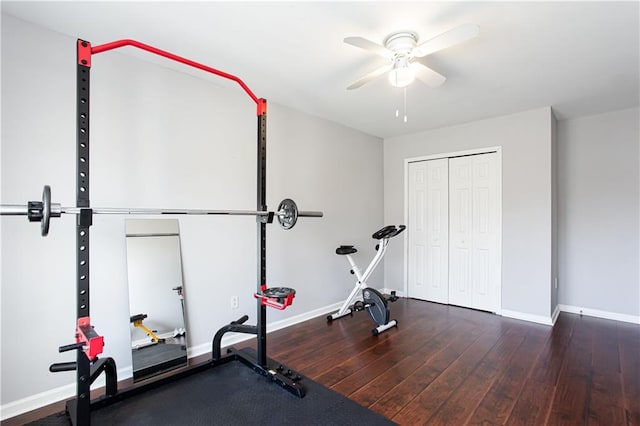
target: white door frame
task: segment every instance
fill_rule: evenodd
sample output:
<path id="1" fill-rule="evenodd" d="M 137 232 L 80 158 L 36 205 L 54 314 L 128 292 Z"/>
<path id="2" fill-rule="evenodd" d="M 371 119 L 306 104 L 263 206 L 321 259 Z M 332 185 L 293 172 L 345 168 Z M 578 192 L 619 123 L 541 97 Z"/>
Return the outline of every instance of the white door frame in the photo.
<path id="1" fill-rule="evenodd" d="M 408 223 L 409 211 L 409 163 L 445 158 L 473 155 L 495 152 L 497 156 L 497 187 L 498 195 L 497 200 L 498 222 L 498 239 L 497 250 L 500 261 L 500 266 L 498 276 L 498 283 L 500 290 L 500 295 L 498 308 L 495 313 L 501 316 L 502 298 L 502 146 L 494 146 L 468 150 L 444 153 L 408 158 L 404 159 L 404 223 Z M 408 258 L 409 244 L 408 235 L 410 230 L 404 234 L 404 294 L 408 296 Z"/>

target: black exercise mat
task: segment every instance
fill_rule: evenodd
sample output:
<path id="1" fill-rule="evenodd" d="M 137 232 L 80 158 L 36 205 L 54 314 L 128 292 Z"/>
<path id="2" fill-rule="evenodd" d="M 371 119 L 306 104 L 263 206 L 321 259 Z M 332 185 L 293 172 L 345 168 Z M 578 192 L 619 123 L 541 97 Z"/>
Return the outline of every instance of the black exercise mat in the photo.
<path id="1" fill-rule="evenodd" d="M 172 383 L 105 407 L 92 412 L 92 425 L 280 425 L 390 425 L 394 423 L 327 388 L 306 378 L 302 380 L 307 392 L 305 398 L 298 398 L 238 361 L 234 361 L 206 370 Z M 66 417 L 58 413 L 30 424 L 39 425 L 69 424 Z"/>

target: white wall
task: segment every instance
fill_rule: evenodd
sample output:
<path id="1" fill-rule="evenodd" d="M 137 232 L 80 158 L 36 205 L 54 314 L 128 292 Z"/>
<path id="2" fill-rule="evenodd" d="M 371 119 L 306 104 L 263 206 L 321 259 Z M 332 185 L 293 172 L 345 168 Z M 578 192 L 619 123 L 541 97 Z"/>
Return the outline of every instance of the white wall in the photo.
<path id="1" fill-rule="evenodd" d="M 639 194 L 640 188 L 639 165 L 640 123 L 638 108 L 634 108 L 565 121 L 558 122 L 559 158 L 559 240 L 560 248 L 559 263 L 559 303 L 582 309 L 600 311 L 638 318 L 640 314 L 639 239 Z"/>
<path id="2" fill-rule="evenodd" d="M 502 313 L 543 322 L 550 320 L 551 310 L 552 232 L 552 123 L 555 119 L 549 107 L 511 115 L 384 140 L 384 157 L 385 223 L 401 223 L 404 219 L 404 159 L 495 146 L 502 146 Z M 388 253 L 385 263 L 385 285 L 390 288 L 403 289 L 404 253 L 399 250 Z"/>
<path id="3" fill-rule="evenodd" d="M 116 51 L 93 56 L 91 87 L 91 198 L 93 207 L 132 207 L 242 209 L 256 209 L 256 126 L 255 105 L 238 86 L 195 77 L 126 56 Z M 346 262 L 335 254 L 335 247 L 345 242 L 360 245 L 362 258 L 374 255 L 370 234 L 382 225 L 382 140 L 278 105 L 268 105 L 267 203 L 274 210 L 281 198 L 292 197 L 302 210 L 324 210 L 324 219 L 301 219 L 293 230 L 285 231 L 275 224 L 268 227 L 268 285 L 294 287 L 297 291 L 294 305 L 285 311 L 268 311 L 269 323 L 320 311 L 345 299 L 352 285 Z M 0 221 L 2 256 L 2 353 L 2 418 L 13 415 L 66 393 L 73 394 L 74 373 L 48 373 L 50 363 L 74 360 L 72 353 L 58 354 L 57 346 L 72 343 L 75 324 L 75 216 L 54 219 L 48 238 L 39 236 L 39 224 L 28 223 L 25 217 L 2 217 Z M 51 184 L 54 201 L 70 207 L 75 204 L 75 140 L 76 40 L 2 15 L 2 90 L 1 203 L 23 203 L 40 198 L 43 184 Z M 205 350 L 218 328 L 246 313 L 255 324 L 256 256 L 256 226 L 254 217 L 179 217 L 190 347 Z M 114 357 L 120 369 L 130 367 L 129 322 L 124 217 L 96 215 L 91 230 L 91 279 L 92 321 L 98 333 L 105 336 L 105 355 Z M 240 295 L 240 310 L 231 310 L 230 296 Z M 381 287 L 381 273 L 372 282 Z M 112 40 L 90 40 L 97 44 Z"/>

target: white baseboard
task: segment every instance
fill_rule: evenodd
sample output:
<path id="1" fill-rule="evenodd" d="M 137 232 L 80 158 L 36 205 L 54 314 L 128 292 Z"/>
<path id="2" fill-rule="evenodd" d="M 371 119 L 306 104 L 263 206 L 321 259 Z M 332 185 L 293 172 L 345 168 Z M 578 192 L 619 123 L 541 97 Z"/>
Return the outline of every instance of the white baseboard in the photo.
<path id="1" fill-rule="evenodd" d="M 65 385 L 18 400 L 7 403 L 0 406 L 0 420 L 3 421 L 10 418 L 36 409 L 74 397 L 76 390 L 76 383 Z M 336 303 L 285 319 L 271 323 L 267 325 L 267 333 L 282 329 L 328 313 L 339 309 L 342 303 Z M 240 333 L 229 333 L 222 338 L 222 347 L 230 346 L 252 338 L 252 336 Z M 211 343 L 206 343 L 200 345 L 188 348 L 187 352 L 189 358 L 194 357 L 211 352 Z M 118 370 L 118 376 L 119 380 L 126 379 L 132 377 L 132 367 L 130 366 Z M 98 388 L 105 385 L 104 377 L 102 375 L 92 386 L 92 388 Z"/>
<path id="2" fill-rule="evenodd" d="M 548 316 L 537 315 L 515 311 L 503 309 L 501 311 L 501 315 L 505 317 L 521 320 L 552 326 L 554 322 L 551 316 L 547 317 Z"/>
<path id="3" fill-rule="evenodd" d="M 612 320 L 626 322 L 636 324 L 640 324 L 640 316 L 631 315 L 612 312 L 569 305 L 562 305 L 558 305 L 560 310 L 564 312 L 578 314 L 595 317 Z"/>
<path id="4" fill-rule="evenodd" d="M 640 316 L 631 315 L 605 311 L 595 309 L 580 307 L 569 305 L 558 304 L 550 317 L 542 316 L 519 312 L 518 311 L 502 310 L 501 314 L 506 317 L 533 322 L 548 325 L 554 325 L 560 313 L 561 312 L 565 312 L 584 315 L 606 319 L 631 323 L 636 324 L 640 324 Z"/>
<path id="5" fill-rule="evenodd" d="M 25 398 L 7 403 L 0 407 L 0 420 L 3 421 L 10 418 L 36 409 L 74 397 L 76 393 L 76 384 L 73 383 L 56 388 Z M 132 377 L 132 367 L 128 366 L 117 370 L 117 375 L 120 380 L 126 379 Z M 91 389 L 105 386 L 105 379 L 102 375 L 93 384 Z"/>
<path id="6" fill-rule="evenodd" d="M 38 408 L 61 401 L 65 400 L 75 395 L 76 384 L 70 384 L 64 386 L 52 389 L 29 397 L 3 404 L 0 409 L 0 420 L 3 421 L 10 418 Z"/>
<path id="7" fill-rule="evenodd" d="M 329 313 L 335 311 L 339 309 L 343 302 L 340 302 L 320 308 L 307 312 L 282 320 L 278 321 L 268 324 L 267 329 L 268 333 L 275 331 L 300 323 Z"/>

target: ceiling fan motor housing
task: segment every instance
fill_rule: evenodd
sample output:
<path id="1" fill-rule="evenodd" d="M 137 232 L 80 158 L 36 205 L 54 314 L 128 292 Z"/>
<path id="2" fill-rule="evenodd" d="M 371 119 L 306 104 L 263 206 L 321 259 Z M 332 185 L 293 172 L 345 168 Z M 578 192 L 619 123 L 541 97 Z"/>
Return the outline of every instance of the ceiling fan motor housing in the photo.
<path id="1" fill-rule="evenodd" d="M 403 31 L 401 32 L 396 32 L 391 34 L 384 39 L 384 46 L 392 52 L 394 57 L 403 56 L 409 56 L 416 45 L 418 38 L 418 34 L 410 31 Z"/>

